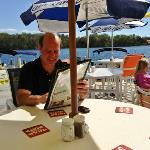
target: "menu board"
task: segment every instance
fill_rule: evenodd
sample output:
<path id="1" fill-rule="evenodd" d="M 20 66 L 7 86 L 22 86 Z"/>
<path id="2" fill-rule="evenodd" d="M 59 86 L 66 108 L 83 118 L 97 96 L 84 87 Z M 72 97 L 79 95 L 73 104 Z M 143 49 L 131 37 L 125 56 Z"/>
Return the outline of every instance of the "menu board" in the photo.
<path id="1" fill-rule="evenodd" d="M 71 92 L 70 75 L 70 68 L 67 69 L 62 71 L 59 71 L 56 76 L 55 81 L 53 85 L 49 91 L 48 99 L 45 105 L 44 109 L 48 109 L 57 108 L 70 105 L 71 103 Z M 77 81 L 84 79 L 86 73 L 88 69 L 90 63 L 90 59 L 82 61 L 81 61 L 77 63 Z"/>

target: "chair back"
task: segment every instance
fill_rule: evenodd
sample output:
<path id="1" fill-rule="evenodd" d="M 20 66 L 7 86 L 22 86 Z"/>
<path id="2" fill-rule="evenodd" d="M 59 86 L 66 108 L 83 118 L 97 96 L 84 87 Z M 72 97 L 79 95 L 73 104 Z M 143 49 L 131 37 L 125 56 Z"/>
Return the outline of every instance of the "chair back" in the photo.
<path id="1" fill-rule="evenodd" d="M 142 54 L 131 54 L 127 55 L 124 59 L 123 66 L 122 64 L 123 72 L 123 76 L 126 77 L 130 76 L 134 76 L 136 69 L 137 66 L 140 59 L 144 57 L 144 55 Z"/>
<path id="2" fill-rule="evenodd" d="M 10 68 L 12 69 L 7 69 L 9 77 L 9 78 L 11 89 L 13 100 L 14 105 L 17 107 L 16 94 L 17 88 L 18 90 L 18 85 L 19 81 L 20 71 L 22 69 L 18 68 Z"/>

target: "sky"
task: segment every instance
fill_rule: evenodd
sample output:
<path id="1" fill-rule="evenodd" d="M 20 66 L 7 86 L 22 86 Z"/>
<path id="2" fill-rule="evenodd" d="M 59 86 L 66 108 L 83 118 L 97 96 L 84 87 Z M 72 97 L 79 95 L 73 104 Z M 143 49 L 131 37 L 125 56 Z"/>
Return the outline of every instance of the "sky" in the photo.
<path id="1" fill-rule="evenodd" d="M 21 13 L 22 13 L 28 9 L 34 1 L 35 2 L 37 1 L 35 0 L 11 0 L 13 1 L 3 0 L 5 1 L 1 1 L 0 10 L 0 20 L 1 18 L 0 27 L 0 32 L 6 32 L 10 34 L 14 34 L 18 33 L 19 34 L 23 32 L 30 33 L 39 33 L 38 27 L 36 21 L 27 26 L 24 25 L 20 18 Z M 138 35 L 144 37 L 142 36 L 146 36 L 150 37 L 150 18 L 148 19 L 143 19 L 141 20 L 148 23 L 149 24 L 144 27 L 140 27 L 132 29 L 128 29 L 114 32 L 114 35 L 121 34 L 129 35 L 132 34 Z M 77 27 L 77 31 L 76 35 L 82 37 L 80 36 L 84 36 L 87 34 L 84 32 L 80 32 L 80 31 Z M 109 31 L 108 34 L 110 34 Z M 149 10 L 150 12 L 150 9 Z"/>

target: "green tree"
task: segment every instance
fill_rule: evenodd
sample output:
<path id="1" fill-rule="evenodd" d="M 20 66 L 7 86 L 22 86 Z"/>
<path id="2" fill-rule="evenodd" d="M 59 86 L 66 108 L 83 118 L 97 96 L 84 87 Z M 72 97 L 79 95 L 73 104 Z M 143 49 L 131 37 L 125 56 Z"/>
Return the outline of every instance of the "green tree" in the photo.
<path id="1" fill-rule="evenodd" d="M 32 49 L 36 49 L 38 44 L 39 38 L 40 38 L 42 34 L 28 34 L 30 33 L 15 34 L 11 35 L 7 33 L 0 33 L 0 49 L 19 50 L 25 50 Z M 149 41 L 150 37 L 142 37 L 132 34 L 134 35 L 118 35 L 114 36 L 114 46 L 126 46 L 145 45 L 149 44 L 147 42 L 148 39 Z M 92 47 L 106 47 L 111 46 L 111 39 L 109 35 L 107 34 L 100 34 L 102 35 L 96 34 L 91 34 L 89 38 L 89 46 Z M 87 40 L 86 36 L 82 36 L 84 37 L 77 37 L 76 39 L 76 43 L 78 48 L 86 48 L 87 46 Z M 61 47 L 64 48 L 68 48 L 69 44 L 68 37 L 68 35 L 61 34 L 60 36 L 62 40 Z"/>

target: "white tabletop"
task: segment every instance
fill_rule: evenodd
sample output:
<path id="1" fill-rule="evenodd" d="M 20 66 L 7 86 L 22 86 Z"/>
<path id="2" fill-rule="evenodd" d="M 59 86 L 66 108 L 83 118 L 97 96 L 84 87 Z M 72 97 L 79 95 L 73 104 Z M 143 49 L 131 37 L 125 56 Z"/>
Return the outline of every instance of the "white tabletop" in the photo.
<path id="1" fill-rule="evenodd" d="M 91 112 L 85 115 L 85 120 L 89 127 L 89 133 L 85 137 L 81 139 L 77 139 L 71 142 L 62 142 L 60 131 L 61 131 L 61 120 L 63 117 L 50 118 L 46 111 L 39 109 L 35 107 L 21 107 L 7 114 L 0 117 L 0 149 L 5 150 L 67 150 L 75 150 L 79 149 L 86 150 L 111 150 L 116 147 L 122 144 L 127 146 L 135 150 L 150 150 L 150 116 L 150 109 L 149 109 L 131 104 L 123 103 L 115 101 L 111 101 L 96 99 L 87 99 L 81 104 L 90 108 Z M 31 138 L 30 138 L 21 131 L 24 129 L 38 124 L 42 124 L 51 130 L 50 132 Z M 133 107 L 133 114 L 115 113 L 115 107 L 124 106 Z M 70 106 L 63 109 L 69 114 L 70 110 Z"/>
<path id="2" fill-rule="evenodd" d="M 121 75 L 122 71 L 121 68 L 96 68 L 95 67 L 94 72 L 87 72 L 87 73 L 86 77 L 89 78 L 99 78 L 106 77 L 117 76 Z"/>

